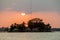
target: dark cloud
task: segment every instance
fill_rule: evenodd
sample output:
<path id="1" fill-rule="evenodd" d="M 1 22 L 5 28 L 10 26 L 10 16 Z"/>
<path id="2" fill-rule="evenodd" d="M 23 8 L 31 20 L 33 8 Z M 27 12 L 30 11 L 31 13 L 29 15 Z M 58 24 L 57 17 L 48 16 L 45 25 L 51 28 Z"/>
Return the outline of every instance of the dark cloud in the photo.
<path id="1" fill-rule="evenodd" d="M 60 11 L 60 4 L 59 0 L 0 0 L 0 10 L 2 10 L 6 8 L 12 8 L 17 11 L 21 11 L 29 13 L 33 11 Z"/>

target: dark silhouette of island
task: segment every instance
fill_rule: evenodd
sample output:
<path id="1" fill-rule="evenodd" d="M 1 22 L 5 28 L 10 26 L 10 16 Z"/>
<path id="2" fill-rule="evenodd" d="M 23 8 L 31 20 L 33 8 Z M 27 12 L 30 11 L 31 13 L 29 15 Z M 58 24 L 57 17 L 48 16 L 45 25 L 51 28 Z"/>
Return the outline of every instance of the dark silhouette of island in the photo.
<path id="1" fill-rule="evenodd" d="M 34 19 L 29 20 L 27 24 L 28 26 L 25 25 L 25 22 L 23 22 L 20 24 L 15 23 L 10 25 L 10 28 L 7 27 L 7 28 L 4 27 L 0 28 L 0 32 L 49 32 L 56 31 L 60 31 L 60 28 L 51 28 L 50 24 L 49 23 L 47 24 L 44 23 L 42 19 L 36 18 L 32 18 Z"/>
<path id="2" fill-rule="evenodd" d="M 9 31 L 10 32 L 51 32 L 51 27 L 49 23 L 48 24 L 44 24 L 43 20 L 38 18 L 34 18 L 28 21 L 28 27 L 25 26 L 25 22 L 21 23 L 22 24 L 17 24 L 15 23 L 10 26 Z"/>

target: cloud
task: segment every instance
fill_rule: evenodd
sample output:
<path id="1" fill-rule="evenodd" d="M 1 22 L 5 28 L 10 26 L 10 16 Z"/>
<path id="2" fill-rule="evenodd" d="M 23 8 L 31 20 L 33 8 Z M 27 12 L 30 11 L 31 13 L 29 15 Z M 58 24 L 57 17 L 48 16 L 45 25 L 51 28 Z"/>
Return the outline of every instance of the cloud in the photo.
<path id="1" fill-rule="evenodd" d="M 9 11 L 13 10 L 13 8 L 5 8 L 4 7 L 3 12 L 4 10 Z"/>

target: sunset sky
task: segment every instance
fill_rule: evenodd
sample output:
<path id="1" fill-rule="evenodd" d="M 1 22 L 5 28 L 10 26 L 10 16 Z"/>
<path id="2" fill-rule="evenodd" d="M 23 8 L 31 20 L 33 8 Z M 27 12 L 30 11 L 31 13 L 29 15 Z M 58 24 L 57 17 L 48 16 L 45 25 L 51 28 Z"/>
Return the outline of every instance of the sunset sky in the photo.
<path id="1" fill-rule="evenodd" d="M 60 0 L 0 0 L 0 26 L 4 26 L 7 27 L 11 25 L 11 24 L 17 22 L 15 23 L 19 23 L 18 24 L 23 22 L 23 21 L 27 23 L 27 21 L 33 18 L 39 18 L 43 19 L 44 23 L 47 23 L 45 24 L 50 23 L 52 27 L 56 28 L 60 28 L 60 23 L 59 25 L 60 21 L 60 2 L 59 4 Z M 26 13 L 26 15 L 24 16 L 21 15 L 21 13 Z"/>

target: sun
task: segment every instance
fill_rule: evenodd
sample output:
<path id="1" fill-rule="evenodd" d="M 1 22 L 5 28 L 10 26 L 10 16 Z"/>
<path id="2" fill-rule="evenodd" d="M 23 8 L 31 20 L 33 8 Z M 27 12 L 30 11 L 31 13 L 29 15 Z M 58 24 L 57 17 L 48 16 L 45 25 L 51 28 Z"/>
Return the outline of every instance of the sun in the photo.
<path id="1" fill-rule="evenodd" d="M 21 13 L 22 16 L 25 16 L 27 14 L 25 13 Z"/>

